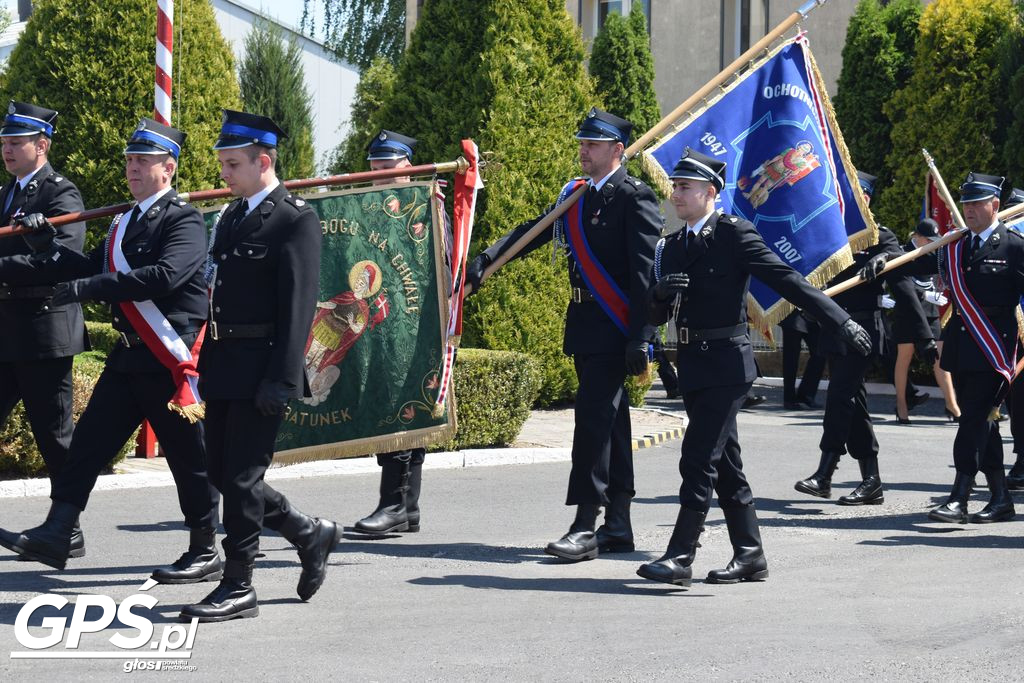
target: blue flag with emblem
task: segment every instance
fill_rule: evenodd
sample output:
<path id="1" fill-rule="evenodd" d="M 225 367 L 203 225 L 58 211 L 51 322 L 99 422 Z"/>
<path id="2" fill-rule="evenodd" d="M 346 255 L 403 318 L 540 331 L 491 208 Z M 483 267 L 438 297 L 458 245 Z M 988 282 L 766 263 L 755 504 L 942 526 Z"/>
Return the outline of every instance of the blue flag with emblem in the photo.
<path id="1" fill-rule="evenodd" d="M 666 191 L 672 191 L 668 176 L 687 147 L 726 162 L 725 187 L 720 196 L 722 211 L 750 220 L 777 255 L 819 288 L 852 262 L 852 252 L 877 242 L 877 228 L 859 190 L 856 174 L 804 34 L 780 46 L 737 79 L 644 152 L 644 167 Z M 751 282 L 749 305 L 751 323 L 763 330 L 787 316 L 793 307 L 757 279 Z"/>

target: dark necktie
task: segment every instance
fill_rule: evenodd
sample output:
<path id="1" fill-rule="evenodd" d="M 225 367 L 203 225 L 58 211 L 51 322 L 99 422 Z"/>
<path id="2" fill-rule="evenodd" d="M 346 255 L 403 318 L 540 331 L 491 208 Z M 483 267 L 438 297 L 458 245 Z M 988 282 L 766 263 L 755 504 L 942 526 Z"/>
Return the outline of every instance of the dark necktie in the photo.
<path id="1" fill-rule="evenodd" d="M 686 249 L 688 253 L 691 249 L 696 237 L 696 232 L 687 229 L 686 242 Z"/>
<path id="2" fill-rule="evenodd" d="M 980 248 L 982 243 L 979 235 L 975 234 L 972 239 L 971 245 L 970 252 L 969 256 L 973 257 L 977 252 Z"/>
<path id="3" fill-rule="evenodd" d="M 138 205 L 136 205 L 131 212 L 129 220 L 126 227 L 126 232 L 132 228 L 136 224 L 141 213 L 140 209 Z"/>
<path id="4" fill-rule="evenodd" d="M 7 196 L 4 207 L 4 215 L 10 215 L 10 210 L 14 203 L 14 199 L 21 193 L 21 185 L 19 181 L 15 180 Z"/>

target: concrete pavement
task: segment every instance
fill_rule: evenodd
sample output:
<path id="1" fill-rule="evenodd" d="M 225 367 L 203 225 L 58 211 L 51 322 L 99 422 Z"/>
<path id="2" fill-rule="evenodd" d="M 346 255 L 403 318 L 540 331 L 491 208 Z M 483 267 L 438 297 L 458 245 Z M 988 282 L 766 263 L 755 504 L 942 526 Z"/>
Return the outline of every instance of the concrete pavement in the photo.
<path id="1" fill-rule="evenodd" d="M 491 680 L 634 680 L 675 677 L 697 680 L 832 680 L 862 678 L 893 680 L 1012 680 L 1020 678 L 1019 646 L 1024 628 L 1023 527 L 1019 521 L 987 526 L 940 525 L 927 521 L 926 510 L 942 501 L 952 478 L 950 447 L 955 428 L 940 420 L 941 404 L 931 400 L 913 426 L 897 426 L 891 416 L 876 422 L 887 501 L 881 506 L 846 508 L 794 492 L 792 483 L 815 469 L 821 414 L 777 410 L 778 391 L 769 390 L 770 402 L 739 417 L 744 458 L 761 516 L 771 575 L 765 583 L 718 587 L 699 580 L 712 568 L 724 566 L 731 553 L 720 510 L 713 508 L 694 567 L 697 580 L 688 592 L 635 577 L 636 566 L 663 553 L 676 512 L 678 441 L 636 452 L 637 498 L 633 506 L 638 552 L 565 565 L 543 555 L 543 545 L 564 533 L 572 514 L 563 505 L 568 462 L 429 470 L 423 478 L 423 532 L 370 541 L 349 533 L 332 556 L 327 582 L 307 605 L 293 594 L 299 570 L 294 551 L 277 535 L 266 535 L 255 578 L 263 613 L 256 619 L 198 626 L 189 661 L 192 679 Z M 89 554 L 61 573 L 0 554 L 0 678 L 106 679 L 120 672 L 133 653 L 111 660 L 11 660 L 3 654 L 20 649 L 13 627 L 22 604 L 40 593 L 108 595 L 118 602 L 133 595 L 154 565 L 174 559 L 186 544 L 171 487 L 97 492 L 83 518 Z M 278 485 L 300 509 L 351 524 L 375 505 L 376 470 L 365 473 L 282 480 Z M 135 609 L 155 620 L 157 633 L 174 620 L 182 604 L 202 598 L 211 585 L 158 586 L 147 593 L 160 601 L 153 610 Z M 48 504 L 44 497 L 0 499 L 0 525 L 17 530 L 40 522 Z M 113 632 L 136 635 L 129 627 L 82 635 L 81 649 L 117 652 L 107 640 Z M 852 489 L 858 478 L 855 463 L 844 457 L 835 479 L 835 496 Z M 38 612 L 30 621 L 34 635 L 43 635 L 42 616 L 71 616 L 69 607 Z M 891 414 L 891 397 L 872 398 L 872 411 L 880 417 Z M 976 493 L 971 508 L 981 508 L 985 496 Z"/>

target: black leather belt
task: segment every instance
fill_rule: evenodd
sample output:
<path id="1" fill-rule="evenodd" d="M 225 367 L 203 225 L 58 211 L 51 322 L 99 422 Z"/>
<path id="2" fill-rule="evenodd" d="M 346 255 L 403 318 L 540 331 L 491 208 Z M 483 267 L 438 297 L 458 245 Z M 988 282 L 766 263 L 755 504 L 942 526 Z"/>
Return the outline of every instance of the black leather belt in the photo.
<path id="1" fill-rule="evenodd" d="M 139 335 L 133 332 L 124 332 L 119 330 L 115 330 L 120 336 L 120 340 L 123 346 L 129 348 L 146 345 Z M 177 331 L 180 338 L 185 336 L 194 335 L 198 333 L 199 328 L 189 328 L 189 329 Z"/>
<path id="2" fill-rule="evenodd" d="M 39 299 L 48 298 L 52 296 L 54 292 L 54 286 L 13 287 L 5 286 L 0 288 L 0 300 L 21 299 Z"/>
<path id="3" fill-rule="evenodd" d="M 266 338 L 272 336 L 275 330 L 275 325 L 271 323 L 257 324 L 238 324 L 220 323 L 213 321 L 209 321 L 209 335 L 212 340 L 219 340 L 233 338 Z"/>
<path id="4" fill-rule="evenodd" d="M 677 327 L 678 339 L 678 344 L 687 344 L 700 341 L 707 341 L 733 338 L 731 337 L 743 336 L 747 334 L 747 323 L 732 326 L 716 328 L 694 329 L 683 327 Z"/>
<path id="5" fill-rule="evenodd" d="M 574 303 L 592 302 L 597 300 L 594 296 L 588 289 L 584 288 L 572 287 L 570 301 Z"/>

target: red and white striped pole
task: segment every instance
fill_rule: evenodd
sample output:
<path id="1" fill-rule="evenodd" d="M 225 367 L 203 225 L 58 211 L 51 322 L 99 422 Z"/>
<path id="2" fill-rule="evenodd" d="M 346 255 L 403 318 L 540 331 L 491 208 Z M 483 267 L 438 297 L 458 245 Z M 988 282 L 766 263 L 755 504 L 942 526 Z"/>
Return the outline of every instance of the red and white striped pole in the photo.
<path id="1" fill-rule="evenodd" d="M 163 124 L 171 126 L 171 114 L 173 30 L 173 0 L 157 0 L 156 44 L 155 59 L 154 119 Z M 155 434 L 149 422 L 144 420 L 141 425 L 137 439 L 135 453 L 137 457 L 152 458 L 158 456 L 158 446 Z"/>
<path id="2" fill-rule="evenodd" d="M 173 42 L 173 0 L 157 0 L 156 46 L 155 61 L 155 99 L 154 116 L 155 120 L 166 125 L 171 125 L 172 64 Z"/>

